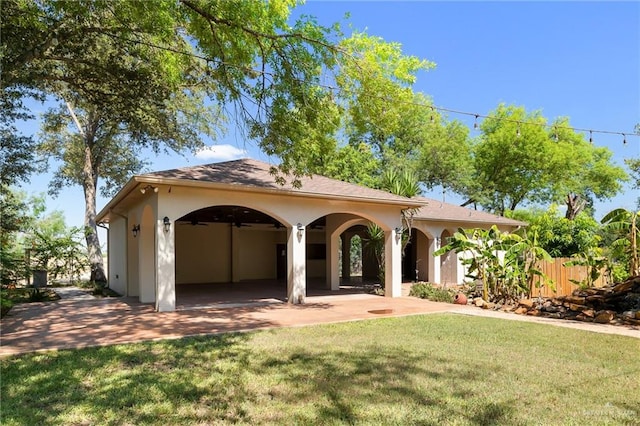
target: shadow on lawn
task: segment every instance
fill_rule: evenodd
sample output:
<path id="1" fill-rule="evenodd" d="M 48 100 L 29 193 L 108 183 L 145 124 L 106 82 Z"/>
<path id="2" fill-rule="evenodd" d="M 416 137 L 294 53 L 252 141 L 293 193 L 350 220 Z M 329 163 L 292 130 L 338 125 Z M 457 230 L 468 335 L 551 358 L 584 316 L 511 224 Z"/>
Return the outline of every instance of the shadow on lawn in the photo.
<path id="1" fill-rule="evenodd" d="M 453 421 L 482 425 L 514 422 L 512 402 L 492 402 L 487 395 L 477 395 L 478 381 L 483 380 L 480 366 L 453 364 L 447 359 L 420 356 L 392 348 L 371 346 L 351 352 L 333 349 L 323 352 L 301 349 L 284 349 L 283 353 L 268 352 L 250 346 L 251 332 L 132 345 L 125 345 L 28 355 L 1 361 L 3 406 L 1 424 L 123 424 L 268 423 L 320 424 L 351 423 L 395 423 L 435 425 Z"/>
<path id="2" fill-rule="evenodd" d="M 352 423 L 378 424 L 393 423 L 435 425 L 452 422 L 480 425 L 504 424 L 514 420 L 514 407 L 508 403 L 493 402 L 484 396 L 476 394 L 483 369 L 478 366 L 454 364 L 449 360 L 440 358 L 427 358 L 409 354 L 400 350 L 371 346 L 368 351 L 315 353 L 300 350 L 284 359 L 273 357 L 256 366 L 257 370 L 280 374 L 283 379 L 270 393 L 279 404 L 288 406 L 301 405 L 294 418 L 281 420 L 297 424 L 319 424 Z"/>

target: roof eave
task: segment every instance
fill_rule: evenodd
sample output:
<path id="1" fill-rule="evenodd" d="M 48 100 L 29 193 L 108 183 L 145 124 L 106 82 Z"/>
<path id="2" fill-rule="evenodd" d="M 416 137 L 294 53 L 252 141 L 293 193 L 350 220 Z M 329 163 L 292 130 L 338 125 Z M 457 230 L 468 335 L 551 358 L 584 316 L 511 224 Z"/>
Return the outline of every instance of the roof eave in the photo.
<path id="1" fill-rule="evenodd" d="M 393 205 L 406 209 L 422 207 L 426 205 L 424 202 L 416 201 L 410 199 L 402 200 L 381 199 L 348 195 L 337 195 L 307 192 L 299 190 L 295 191 L 284 188 L 264 188 L 253 186 L 236 185 L 202 181 L 188 180 L 176 178 L 153 177 L 147 176 L 133 176 L 125 185 L 101 210 L 96 217 L 96 222 L 103 222 L 106 216 L 140 184 L 145 184 L 166 185 L 199 188 L 213 189 L 259 193 L 263 193 L 301 197 L 326 199 L 357 202 L 361 203 Z"/>

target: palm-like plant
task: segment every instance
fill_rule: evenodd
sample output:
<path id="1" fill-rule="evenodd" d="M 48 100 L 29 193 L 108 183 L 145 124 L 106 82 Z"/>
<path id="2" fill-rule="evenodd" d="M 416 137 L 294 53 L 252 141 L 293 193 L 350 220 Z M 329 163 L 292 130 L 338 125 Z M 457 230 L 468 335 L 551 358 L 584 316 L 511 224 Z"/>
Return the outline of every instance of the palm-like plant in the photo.
<path id="1" fill-rule="evenodd" d="M 622 208 L 618 208 L 606 214 L 601 221 L 604 230 L 618 237 L 612 242 L 612 248 L 622 250 L 628 258 L 628 271 L 631 276 L 636 276 L 640 275 L 640 257 L 638 243 L 640 240 L 640 211 L 632 212 Z"/>
<path id="2" fill-rule="evenodd" d="M 420 195 L 422 191 L 416 174 L 413 170 L 407 169 L 400 172 L 396 169 L 388 169 L 383 172 L 381 183 L 381 188 L 393 194 L 411 198 Z M 402 254 L 410 241 L 413 221 L 413 217 L 418 209 L 406 209 L 402 211 L 402 224 L 405 231 L 402 235 Z"/>

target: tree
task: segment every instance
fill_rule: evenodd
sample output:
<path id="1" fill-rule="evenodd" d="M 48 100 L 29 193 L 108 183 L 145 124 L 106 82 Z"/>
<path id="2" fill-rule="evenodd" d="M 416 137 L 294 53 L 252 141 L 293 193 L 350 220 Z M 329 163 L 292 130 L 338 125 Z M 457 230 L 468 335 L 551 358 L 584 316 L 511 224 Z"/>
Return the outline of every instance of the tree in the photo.
<path id="1" fill-rule="evenodd" d="M 632 189 L 640 189 L 640 158 L 631 158 L 629 159 L 624 159 L 625 163 L 629 169 L 633 183 L 632 184 Z M 640 209 L 640 197 L 638 197 L 637 201 L 637 205 Z"/>
<path id="2" fill-rule="evenodd" d="M 605 215 L 601 221 L 605 230 L 615 236 L 616 239 L 611 244 L 612 248 L 623 254 L 628 266 L 627 273 L 631 276 L 640 276 L 640 212 L 634 212 L 619 208 L 621 209 L 615 209 Z"/>
<path id="3" fill-rule="evenodd" d="M 583 134 L 576 132 L 571 128 L 568 118 L 560 118 L 555 120 L 548 130 L 548 136 L 552 142 L 552 156 L 549 160 L 554 197 L 554 201 L 560 202 L 563 196 L 567 209 L 565 215 L 567 219 L 573 220 L 588 206 L 592 205 L 594 198 L 601 200 L 609 199 L 619 193 L 622 188 L 622 183 L 628 178 L 624 169 L 612 163 L 612 153 L 607 147 L 595 147 L 586 141 Z"/>
<path id="4" fill-rule="evenodd" d="M 431 189 L 437 186 L 456 193 L 463 193 L 466 189 L 469 193 L 473 193 L 478 189 L 474 189 L 474 182 L 472 178 L 474 169 L 472 154 L 472 148 L 468 127 L 456 120 L 440 124 L 440 118 L 434 118 L 435 123 L 428 125 L 423 124 L 420 130 L 419 155 L 417 169 L 420 181 L 426 188 Z M 427 117 L 429 121 L 423 121 L 423 123 L 430 122 L 431 118 Z"/>
<path id="5" fill-rule="evenodd" d="M 468 199 L 463 205 L 477 203 L 501 216 L 508 210 L 513 210 L 524 203 L 545 204 L 552 202 L 567 202 L 567 218 L 575 218 L 592 198 L 607 199 L 617 194 L 621 188 L 621 182 L 626 179 L 626 172 L 611 162 L 611 152 L 606 148 L 594 147 L 584 141 L 584 137 L 570 128 L 567 119 L 562 118 L 549 125 L 540 112 L 527 113 L 523 107 L 501 105 L 480 124 L 482 135 L 473 147 L 473 174 L 470 182 L 474 183 L 463 191 Z"/>
<path id="6" fill-rule="evenodd" d="M 98 281 L 105 279 L 95 227 L 95 194 L 99 179 L 114 185 L 144 165 L 143 158 L 130 155 L 144 147 L 180 151 L 200 146 L 202 135 L 213 136 L 222 131 L 229 117 L 267 154 L 279 157 L 282 163 L 272 170 L 278 182 L 298 185 L 300 175 L 316 170 L 336 148 L 343 107 L 349 106 L 350 124 L 344 134 L 365 135 L 360 141 L 378 147 L 399 127 L 393 113 L 378 121 L 380 109 L 392 99 L 400 105 L 414 97 L 410 87 L 418 70 L 430 67 L 428 62 L 402 55 L 398 45 L 359 33 L 341 41 L 338 29 L 319 26 L 311 16 L 289 23 L 292 0 L 247 1 L 161 0 L 152 3 L 132 0 L 107 1 L 101 0 L 28 2 L 9 0 L 2 2 L 2 64 L 7 92 L 15 99 L 34 94 L 47 94 L 60 101 L 59 107 L 47 115 L 42 151 L 64 161 L 53 183 L 54 190 L 64 184 L 82 184 L 85 191 L 87 243 L 92 265 L 92 277 Z M 214 110 L 203 108 L 205 94 Z M 338 90 L 321 83 L 335 80 Z"/>
<path id="7" fill-rule="evenodd" d="M 600 224 L 591 216 L 585 212 L 580 213 L 575 219 L 570 220 L 560 215 L 557 206 L 553 205 L 544 211 L 534 209 L 518 210 L 509 213 L 508 216 L 528 223 L 527 231 L 537 233 L 538 244 L 543 248 L 553 257 L 570 257 L 582 253 L 593 251 L 600 243 Z"/>
<path id="8" fill-rule="evenodd" d="M 18 243 L 18 234 L 27 230 L 29 227 L 31 219 L 27 213 L 27 202 L 25 194 L 7 187 L 0 195 L 0 209 L 2 213 L 0 216 L 0 270 L 1 282 L 4 285 L 15 282 L 25 277 L 26 273 L 24 262 L 23 250 Z"/>
<path id="9" fill-rule="evenodd" d="M 337 115 L 327 92 L 317 90 L 322 65 L 332 67 L 337 50 L 324 39 L 329 31 L 306 18 L 292 26 L 287 25 L 291 3 L 286 1 L 248 2 L 161 1 L 153 3 L 134 1 L 87 1 L 71 2 L 51 0 L 37 3 L 9 0 L 2 3 L 3 23 L 3 75 L 7 89 L 17 99 L 30 93 L 47 93 L 60 100 L 62 105 L 47 114 L 41 151 L 63 161 L 53 183 L 53 191 L 66 184 L 81 184 L 85 193 L 86 214 L 85 221 L 87 244 L 92 265 L 92 279 L 103 282 L 104 274 L 95 221 L 95 193 L 100 177 L 110 186 L 139 170 L 143 163 L 136 153 L 141 146 L 179 151 L 202 145 L 200 134 L 212 135 L 221 128 L 221 120 L 204 107 L 201 94 L 206 93 L 216 106 L 236 106 L 236 117 L 267 153 L 280 156 L 284 173 L 294 168 L 298 174 L 307 170 L 326 152 L 333 150 L 333 139 L 325 136 L 334 132 Z"/>
<path id="10" fill-rule="evenodd" d="M 384 42 L 381 38 L 361 33 L 356 33 L 344 40 L 339 44 L 345 53 L 336 81 L 341 93 L 340 103 L 346 114 L 345 133 L 349 142 L 356 145 L 363 142 L 372 147 L 376 156 L 383 161 L 389 161 L 389 152 L 404 142 L 400 137 L 409 113 L 423 107 L 415 104 L 420 103 L 428 105 L 428 100 L 415 94 L 412 88 L 418 72 L 432 69 L 436 64 L 411 56 L 402 55 L 401 44 Z"/>

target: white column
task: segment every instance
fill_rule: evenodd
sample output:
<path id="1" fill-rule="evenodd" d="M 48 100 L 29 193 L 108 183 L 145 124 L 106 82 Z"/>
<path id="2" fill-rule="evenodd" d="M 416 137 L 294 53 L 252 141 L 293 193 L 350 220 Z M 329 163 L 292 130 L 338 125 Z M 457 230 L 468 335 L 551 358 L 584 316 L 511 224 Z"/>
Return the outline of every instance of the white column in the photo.
<path id="1" fill-rule="evenodd" d="M 139 278 L 139 299 L 141 303 L 152 303 L 156 302 L 156 284 L 155 286 L 156 275 L 155 250 L 156 252 L 155 237 L 155 230 L 153 226 L 153 221 L 144 221 L 140 225 L 140 229 L 138 233 L 138 252 L 139 266 L 138 270 Z"/>
<path id="2" fill-rule="evenodd" d="M 306 296 L 306 230 L 304 226 L 300 225 L 300 231 L 295 224 L 293 227 L 288 229 L 288 242 L 287 251 L 288 261 L 287 296 L 288 303 L 297 304 L 303 304 Z"/>
<path id="3" fill-rule="evenodd" d="M 340 290 L 340 279 L 339 270 L 340 266 L 338 260 L 338 251 L 340 244 L 340 239 L 339 235 L 333 235 L 327 231 L 326 235 L 327 259 L 327 271 L 326 275 L 327 279 L 327 287 L 334 291 Z"/>
<path id="4" fill-rule="evenodd" d="M 176 302 L 175 283 L 175 222 L 171 223 L 169 229 L 165 232 L 163 218 L 158 218 L 156 228 L 156 239 L 157 243 L 156 262 L 157 267 L 156 280 L 156 310 L 161 312 L 166 311 L 175 311 Z"/>
<path id="5" fill-rule="evenodd" d="M 400 297 L 402 292 L 401 267 L 401 234 L 397 233 L 395 229 L 389 231 L 385 231 L 385 297 Z"/>
<path id="6" fill-rule="evenodd" d="M 429 240 L 429 254 L 430 264 L 428 280 L 432 283 L 439 284 L 441 280 L 441 257 L 432 255 L 440 248 L 441 242 L 441 237 L 436 237 Z"/>

